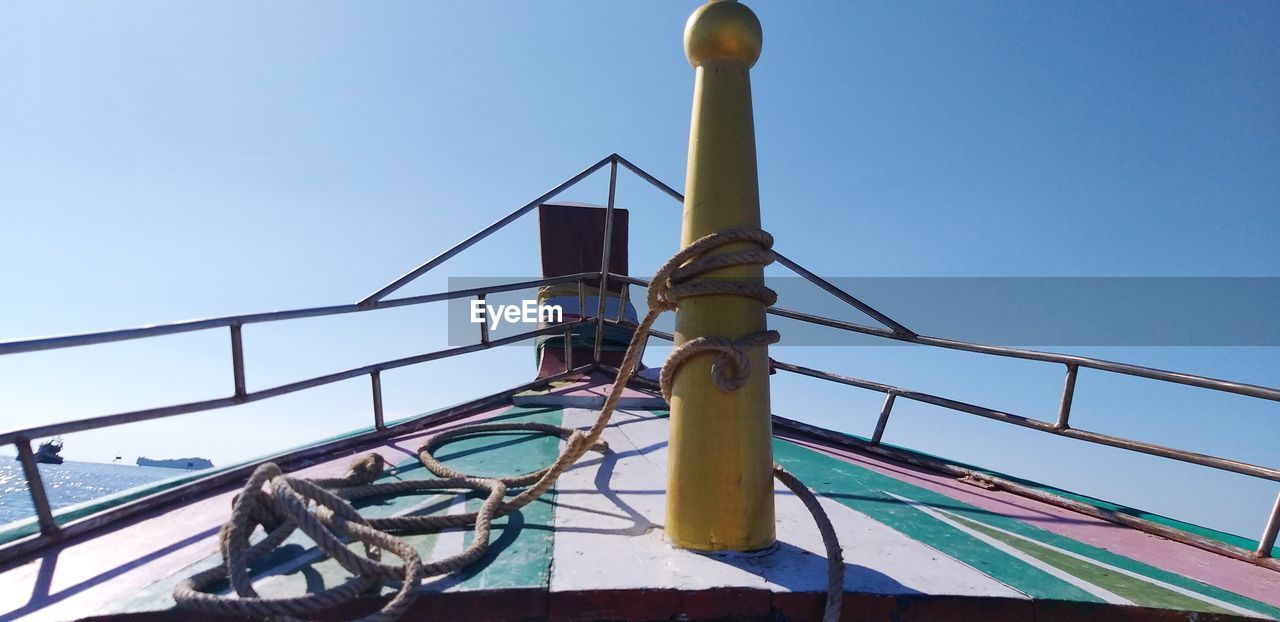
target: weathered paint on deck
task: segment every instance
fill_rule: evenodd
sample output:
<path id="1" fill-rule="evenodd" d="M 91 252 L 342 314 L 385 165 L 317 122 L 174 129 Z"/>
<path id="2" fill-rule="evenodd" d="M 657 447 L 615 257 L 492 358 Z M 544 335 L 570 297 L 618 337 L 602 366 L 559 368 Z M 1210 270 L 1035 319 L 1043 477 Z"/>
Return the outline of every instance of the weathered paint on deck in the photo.
<path id="1" fill-rule="evenodd" d="M 143 592 L 171 593 L 173 584 L 208 565 L 217 551 L 217 531 L 229 516 L 232 497 L 239 491 L 237 486 L 179 506 L 143 514 L 87 537 L 55 544 L 38 557 L 0 569 L 0 619 L 65 620 L 118 609 L 126 598 L 131 600 Z M 358 453 L 378 452 L 392 465 L 414 455 L 428 433 L 407 434 L 383 445 L 373 446 Z M 300 477 L 329 477 L 343 475 L 353 456 L 347 453 L 293 472 Z M 505 411 L 507 407 L 480 412 L 438 430 L 479 420 L 489 420 Z M 157 583 L 168 583 L 167 591 Z"/>
<path id="2" fill-rule="evenodd" d="M 782 440 L 775 441 L 775 458 L 820 494 L 837 498 L 847 505 L 882 516 L 886 522 L 951 555 L 953 549 L 966 556 L 967 562 L 1020 591 L 1038 599 L 1063 599 L 1050 595 L 1060 593 L 1064 584 L 1080 590 L 1074 583 L 1055 576 L 1052 581 L 1046 581 L 1048 566 L 1072 575 L 1099 587 L 1110 592 L 1112 578 L 1118 578 L 1115 569 L 1126 570 L 1124 584 L 1136 576 L 1144 587 L 1141 593 L 1130 592 L 1136 605 L 1167 608 L 1164 583 L 1197 595 L 1177 607 L 1216 613 L 1226 609 L 1238 615 L 1258 614 L 1280 618 L 1280 608 L 1198 581 L 1033 526 L 1013 517 L 973 506 L 941 493 L 929 490 L 834 457 Z M 991 527 L 1022 537 L 1018 549 L 1040 563 L 1033 562 L 977 536 L 972 529 L 963 529 L 964 523 L 980 525 L 977 531 L 991 537 Z M 1048 551 L 1044 543 L 1075 554 L 1073 563 L 1046 563 Z M 1035 567 L 1043 573 L 1039 576 L 1009 573 L 1008 568 Z M 1089 592 L 1085 598 L 1069 598 L 1086 602 L 1104 600 Z M 1111 567 L 1111 574 L 1101 573 L 1101 563 Z M 954 520 L 948 521 L 939 516 L 943 512 Z"/>
<path id="3" fill-rule="evenodd" d="M 822 539 L 802 502 L 777 485 L 778 550 L 765 554 L 732 554 L 706 555 L 673 548 L 664 540 L 662 526 L 665 504 L 662 482 L 666 482 L 666 418 L 644 413 L 620 411 L 603 436 L 612 450 L 604 457 L 589 457 L 561 476 L 556 526 L 556 558 L 574 561 L 556 565 L 551 584 L 552 592 L 609 589 L 660 589 L 703 590 L 738 587 L 779 591 L 822 593 L 828 577 Z M 849 553 L 845 591 L 900 595 L 937 594 L 995 597 L 1026 598 L 1020 593 L 875 521 L 828 498 L 821 501 L 841 536 L 842 544 Z M 589 425 L 597 413 L 570 408 L 564 417 L 569 425 Z"/>
<path id="4" fill-rule="evenodd" d="M 950 498 L 974 507 L 990 515 L 1010 517 L 1023 524 L 1062 536 L 1072 541 L 1114 553 L 1122 557 L 1159 568 L 1165 571 L 1280 607 L 1280 573 L 1242 561 L 1231 559 L 1191 546 L 1128 528 L 1005 491 L 984 489 L 964 484 L 949 476 L 910 466 L 864 455 L 848 449 L 824 445 L 798 438 L 788 438 L 788 442 L 835 457 L 839 460 Z"/>
<path id="5" fill-rule="evenodd" d="M 846 558 L 846 604 L 850 617 L 935 619 L 965 615 L 1013 619 L 1046 612 L 1083 620 L 1108 604 L 1280 618 L 1280 574 L 1006 493 L 967 486 L 945 476 L 835 447 L 779 438 L 774 441 L 775 458 L 817 491 L 841 538 Z M 419 612 L 481 612 L 499 617 L 541 616 L 569 619 L 599 616 L 735 613 L 750 616 L 777 609 L 801 620 L 816 614 L 826 578 L 822 544 L 809 514 L 787 490 L 777 491 L 779 548 L 767 554 L 709 556 L 674 549 L 663 539 L 667 422 L 664 411 L 623 410 L 604 434 L 611 450 L 588 455 L 563 476 L 552 494 L 495 524 L 491 553 L 473 568 L 456 576 L 428 578 Z M 232 489 L 185 506 L 147 516 L 82 541 L 63 543 L 43 557 L 0 572 L 0 618 L 69 619 L 95 614 L 169 609 L 173 584 L 216 562 L 216 528 L 227 517 Z M 492 410 L 434 430 L 401 436 L 374 449 L 400 468 L 385 478 L 429 477 L 416 459 L 416 448 L 434 432 L 478 420 L 515 419 L 584 426 L 595 418 L 594 410 L 563 407 L 602 390 L 597 380 L 548 392 L 546 405 Z M 564 443 L 553 437 L 514 432 L 459 439 L 442 447 L 440 457 L 454 467 L 471 473 L 501 475 L 533 470 L 549 464 Z M 347 577 L 333 561 L 319 560 L 305 537 L 297 536 L 281 551 L 256 566 L 257 586 L 264 595 L 286 595 Z M 375 516 L 403 513 L 456 513 L 475 508 L 477 501 L 459 493 L 363 501 L 361 511 Z M 427 559 L 438 559 L 461 550 L 471 532 L 452 531 L 408 536 Z M 332 476 L 345 471 L 350 453 L 298 471 L 301 476 Z M 498 592 L 509 613 L 489 608 Z M 1124 608 L 1126 615 L 1153 609 Z"/>

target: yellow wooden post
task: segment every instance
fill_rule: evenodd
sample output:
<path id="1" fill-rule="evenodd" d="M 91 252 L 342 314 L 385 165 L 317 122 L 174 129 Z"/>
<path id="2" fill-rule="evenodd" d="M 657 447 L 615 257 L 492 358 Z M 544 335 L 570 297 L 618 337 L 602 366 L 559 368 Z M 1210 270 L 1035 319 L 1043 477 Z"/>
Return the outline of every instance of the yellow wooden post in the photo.
<path id="1" fill-rule="evenodd" d="M 749 348 L 751 378 L 741 390 L 729 394 L 715 387 L 710 368 L 714 355 L 696 356 L 675 374 L 671 407 L 666 535 L 676 546 L 698 550 L 755 550 L 771 546 L 775 540 L 767 347 Z M 749 70 L 759 56 L 763 40 L 759 22 L 750 8 L 730 0 L 715 0 L 696 9 L 685 26 L 684 41 L 686 55 L 696 71 L 682 232 L 682 246 L 710 233 L 733 229 L 761 227 Z M 676 320 L 676 344 L 701 336 L 743 337 L 766 329 L 764 305 L 756 299 L 732 296 L 696 296 L 681 300 Z M 720 269 L 701 278 L 764 280 L 761 265 Z M 711 254 L 746 250 L 745 245 L 729 245 Z"/>

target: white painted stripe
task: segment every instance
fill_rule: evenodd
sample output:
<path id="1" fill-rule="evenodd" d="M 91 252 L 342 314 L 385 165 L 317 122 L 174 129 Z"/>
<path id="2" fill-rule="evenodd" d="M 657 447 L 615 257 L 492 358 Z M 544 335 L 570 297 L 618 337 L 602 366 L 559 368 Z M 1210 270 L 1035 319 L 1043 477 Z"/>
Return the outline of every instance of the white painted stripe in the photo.
<path id="1" fill-rule="evenodd" d="M 819 497 L 822 506 L 837 529 L 846 559 L 846 574 L 869 571 L 888 579 L 909 590 L 934 595 L 986 596 L 1024 599 L 1028 596 L 953 558 L 833 499 Z M 879 593 L 893 593 L 872 589 L 855 583 L 847 575 L 846 590 Z M 800 504 L 798 520 L 812 525 L 812 518 Z M 812 526 L 813 532 L 817 535 L 816 526 Z"/>
<path id="2" fill-rule="evenodd" d="M 432 551 L 418 551 L 424 556 L 424 562 L 438 561 L 459 553 L 465 548 L 466 534 L 471 531 L 472 527 L 461 527 L 444 530 L 438 533 Z M 445 591 L 456 586 L 458 580 L 441 580 L 434 577 L 425 577 L 420 591 Z M 458 493 L 453 498 L 443 514 L 447 515 L 458 515 L 466 513 L 467 493 Z"/>
<path id="3" fill-rule="evenodd" d="M 1241 615 L 1274 619 L 1254 611 L 1175 585 L 1088 557 L 1084 555 L 1071 551 L 994 526 L 983 523 L 987 527 L 1012 537 L 1038 545 L 1055 552 L 1102 567 L 1110 571 L 1125 575 L 1204 602 Z M 938 511 L 948 513 L 942 510 Z"/>
<path id="4" fill-rule="evenodd" d="M 973 538 L 991 546 L 1010 556 L 1020 560 L 1055 577 L 1075 586 L 1111 604 L 1126 605 L 1136 604 L 1125 598 L 1025 553 L 997 539 L 973 529 L 922 503 L 884 490 L 883 493 L 891 496 L 960 531 Z"/>
<path id="5" fill-rule="evenodd" d="M 674 548 L 664 540 L 661 526 L 665 513 L 667 419 L 640 412 L 620 411 L 603 435 L 612 450 L 608 456 L 591 453 L 562 476 L 557 486 L 554 553 L 551 582 L 552 591 L 653 588 L 702 589 L 725 586 L 746 587 L 783 592 L 823 592 L 827 583 L 824 543 L 811 516 L 798 499 L 780 486 L 776 502 L 779 549 L 767 555 L 703 555 Z M 847 553 L 845 591 L 858 593 L 986 596 L 1025 599 L 1025 595 L 834 500 L 820 500 L 833 522 Z M 563 425 L 583 428 L 596 420 L 596 411 L 566 409 Z"/>

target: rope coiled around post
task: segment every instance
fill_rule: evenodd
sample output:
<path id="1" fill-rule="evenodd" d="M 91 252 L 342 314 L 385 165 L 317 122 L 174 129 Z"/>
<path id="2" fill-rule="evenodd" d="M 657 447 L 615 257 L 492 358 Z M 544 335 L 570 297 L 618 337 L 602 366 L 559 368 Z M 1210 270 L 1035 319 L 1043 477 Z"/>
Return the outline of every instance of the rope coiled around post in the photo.
<path id="1" fill-rule="evenodd" d="M 739 229 L 707 235 L 679 251 L 658 270 L 648 289 L 648 311 L 637 327 L 597 419 L 587 431 L 531 422 L 479 424 L 460 427 L 433 436 L 418 451 L 423 466 L 441 478 L 373 484 L 386 465 L 377 453 L 358 458 L 345 478 L 309 479 L 286 476 L 275 463 L 259 465 L 233 502 L 232 515 L 219 534 L 223 563 L 186 579 L 174 589 L 174 598 L 180 608 L 214 614 L 293 620 L 354 599 L 384 581 L 400 582 L 396 593 L 379 611 L 359 619 L 378 622 L 398 619 L 415 602 L 422 578 L 456 571 L 476 561 L 487 551 L 492 519 L 520 510 L 550 489 L 559 476 L 590 450 L 602 451 L 608 446 L 599 440 L 636 368 L 653 324 L 661 313 L 677 308 L 681 300 L 695 296 L 727 295 L 754 298 L 768 306 L 776 302 L 776 293 L 761 283 L 693 278 L 727 267 L 773 263 L 772 236 L 758 229 Z M 564 437 L 567 446 L 551 465 L 534 472 L 501 478 L 471 476 L 446 467 L 432 455 L 440 445 L 456 437 L 502 431 L 532 431 Z M 335 587 L 294 597 L 262 598 L 254 589 L 249 578 L 249 564 L 269 553 L 299 528 L 354 577 Z M 660 378 L 663 396 L 669 401 L 674 372 L 686 361 L 703 352 L 718 352 L 711 369 L 717 388 L 729 393 L 741 388 L 751 373 L 746 348 L 778 342 L 779 333 L 769 330 L 739 338 L 703 337 L 692 339 L 675 348 L 663 367 Z M 457 515 L 363 518 L 349 502 L 362 497 L 467 489 L 489 493 L 478 511 Z M 813 493 L 776 464 L 774 475 L 803 501 L 817 522 L 828 553 L 829 579 L 824 622 L 838 621 L 843 593 L 843 561 L 835 532 Z M 414 548 L 392 532 L 425 532 L 474 525 L 475 535 L 463 552 L 435 562 L 424 562 Z M 707 256 L 713 249 L 748 242 L 757 248 Z M 207 592 L 221 581 L 228 581 L 237 596 L 224 596 Z M 383 564 L 380 553 L 385 550 L 400 558 L 400 564 Z M 349 548 L 343 538 L 363 543 L 364 556 Z M 250 545 L 250 536 L 261 525 L 267 536 Z M 507 488 L 525 488 L 507 500 Z"/>

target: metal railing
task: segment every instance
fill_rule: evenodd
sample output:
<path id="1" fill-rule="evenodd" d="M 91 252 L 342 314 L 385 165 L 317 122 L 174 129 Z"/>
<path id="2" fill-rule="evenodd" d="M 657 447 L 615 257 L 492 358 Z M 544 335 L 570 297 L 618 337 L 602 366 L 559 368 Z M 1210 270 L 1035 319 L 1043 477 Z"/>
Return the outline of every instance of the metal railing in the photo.
<path id="1" fill-rule="evenodd" d="M 837 329 L 909 343 L 989 355 L 1065 365 L 1066 373 L 1056 421 L 1049 422 L 909 389 L 770 359 L 775 369 L 883 393 L 885 398 L 870 440 L 871 445 L 880 445 L 897 398 L 907 399 L 1048 433 L 1273 481 L 1280 482 L 1280 469 L 1074 428 L 1069 424 L 1079 368 L 1084 368 L 1225 392 L 1254 398 L 1280 402 L 1280 389 L 1087 357 L 981 344 L 920 335 L 899 324 L 831 283 L 822 279 L 779 254 L 779 263 L 853 307 L 885 324 L 885 328 L 871 326 L 804 313 L 775 306 L 765 309 L 768 314 Z M 1269 558 L 1280 530 L 1280 499 L 1278 495 L 1253 555 L 1259 558 Z M 648 287 L 648 280 L 613 273 L 610 278 L 627 284 Z M 653 336 L 672 341 L 675 336 L 654 329 Z M 635 323 L 618 320 L 608 323 L 633 328 Z"/>
<path id="2" fill-rule="evenodd" d="M 0 433 L 0 444 L 16 445 L 41 529 L 38 538 L 22 547 L 29 551 L 64 534 L 54 518 L 29 443 L 39 438 L 227 407 L 291 393 L 360 376 L 370 377 L 375 432 L 386 432 L 382 409 L 381 371 L 447 358 L 541 336 L 563 334 L 567 371 L 557 377 L 599 367 L 604 328 L 608 325 L 635 327 L 624 315 L 630 285 L 648 287 L 647 280 L 611 272 L 611 237 L 618 167 L 623 167 L 681 203 L 684 196 L 617 154 L 611 154 L 563 183 L 402 276 L 357 303 L 187 321 L 156 326 L 56 337 L 0 342 L 0 355 L 91 345 L 227 327 L 230 336 L 233 394 L 227 397 L 76 420 Z M 241 327 L 248 324 L 363 312 L 470 297 L 483 301 L 488 294 L 565 283 L 577 283 L 580 318 L 561 322 L 501 339 L 491 339 L 486 322 L 481 322 L 479 343 L 366 365 L 256 391 L 247 391 Z M 1280 469 L 1077 429 L 1070 426 L 1071 409 L 1080 367 L 1219 391 L 1280 402 L 1279 389 L 1092 358 L 965 342 L 920 335 L 778 253 L 778 263 L 883 325 L 878 328 L 773 306 L 766 310 L 768 314 L 836 329 L 915 344 L 1064 365 L 1066 374 L 1056 421 L 1043 421 L 921 392 L 778 361 L 773 364 L 779 370 L 879 392 L 886 396 L 869 444 L 879 448 L 897 398 L 908 399 L 1052 434 L 1279 482 Z M 386 300 L 387 296 L 568 189 L 606 165 L 611 166 L 601 270 L 493 286 Z M 572 330 L 588 326 L 596 328 L 592 362 L 574 369 L 572 362 Z M 1270 554 L 1280 530 L 1280 500 L 1279 496 L 1252 557 L 1271 566 Z M 617 319 L 606 318 L 603 293 L 609 280 L 623 285 Z M 596 317 L 587 317 L 585 283 L 595 279 L 598 295 Z M 673 334 L 653 329 L 652 336 L 673 341 Z M 220 478 L 211 478 L 209 484 L 224 483 Z M 84 528 L 103 522 L 101 517 Z M 119 515 L 133 510 L 120 508 Z"/>
<path id="3" fill-rule="evenodd" d="M 193 320 L 136 328 L 0 342 L 0 356 L 151 338 L 198 331 L 227 328 L 230 342 L 232 393 L 226 397 L 130 411 L 23 428 L 0 433 L 0 444 L 15 445 L 40 529 L 35 541 L 19 543 L 18 550 L 34 550 L 45 542 L 71 535 L 55 518 L 30 444 L 37 439 L 217 409 L 258 401 L 363 376 L 370 380 L 374 432 L 385 431 L 381 374 L 385 371 L 456 356 L 543 336 L 562 335 L 566 352 L 566 374 L 592 369 L 598 360 L 604 318 L 589 318 L 583 305 L 577 320 L 552 323 L 537 329 L 492 340 L 486 322 L 479 323 L 479 343 L 373 363 L 255 391 L 248 391 L 244 362 L 243 325 L 358 313 L 473 297 L 483 302 L 488 294 L 576 282 L 579 300 L 585 302 L 585 284 L 590 279 L 599 279 L 601 291 L 610 268 L 610 243 L 618 167 L 623 166 L 668 195 L 679 196 L 675 191 L 616 153 L 610 154 L 532 201 L 400 277 L 356 303 Z M 490 286 L 392 299 L 387 296 L 568 189 L 606 165 L 610 166 L 609 196 L 601 270 Z M 572 362 L 572 340 L 574 329 L 590 326 L 596 329 L 595 359 L 575 369 Z M 0 548 L 0 559 L 11 557 L 16 547 L 9 545 Z M 117 513 L 123 515 L 137 511 L 136 501 Z M 80 520 L 79 525 L 100 524 L 102 520 Z M 159 499 L 149 497 L 143 500 L 153 504 Z M 208 483 L 221 482 L 220 477 L 212 477 Z"/>
<path id="4" fill-rule="evenodd" d="M 363 307 L 347 305 L 224 317 L 134 329 L 0 343 L 0 354 L 67 348 L 226 327 L 230 332 L 233 393 L 226 397 L 112 414 L 25 428 L 0 434 L 0 444 L 16 445 L 42 534 L 51 535 L 58 531 L 31 448 L 31 442 L 36 439 L 228 407 L 267 399 L 362 376 L 370 377 L 375 430 L 385 429 L 382 407 L 381 372 L 456 356 L 552 334 L 571 333 L 574 328 L 593 324 L 591 320 L 562 321 L 533 330 L 492 340 L 484 327 L 480 343 L 434 351 L 407 357 L 392 359 L 254 391 L 246 390 L 242 334 L 242 327 L 246 324 L 359 312 L 463 298 L 483 298 L 486 294 L 581 281 L 594 273 L 585 273 L 386 301 Z"/>

